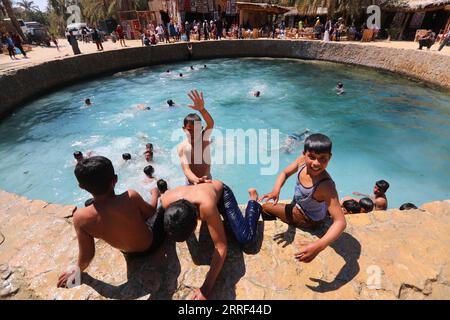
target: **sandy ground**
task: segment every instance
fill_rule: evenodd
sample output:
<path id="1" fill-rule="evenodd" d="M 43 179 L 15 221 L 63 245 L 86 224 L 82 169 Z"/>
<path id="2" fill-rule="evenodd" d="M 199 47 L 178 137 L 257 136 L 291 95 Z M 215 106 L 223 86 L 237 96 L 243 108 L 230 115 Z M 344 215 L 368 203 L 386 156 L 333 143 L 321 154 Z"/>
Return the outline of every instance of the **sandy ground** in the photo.
<path id="1" fill-rule="evenodd" d="M 72 50 L 66 39 L 59 39 L 60 52 L 57 50 L 53 43 L 51 47 L 33 46 L 33 50 L 27 53 L 28 59 L 24 58 L 21 54 L 17 55 L 18 60 L 11 60 L 8 55 L 0 54 L 0 74 L 19 69 L 25 66 L 34 65 L 51 60 L 60 59 L 73 55 Z M 355 42 L 343 42 L 341 43 L 351 43 L 359 45 L 370 46 L 388 47 L 415 50 L 418 48 L 418 43 L 410 41 L 380 41 L 367 43 Z M 93 53 L 97 52 L 96 45 L 93 43 L 85 43 L 79 42 L 79 46 L 82 53 Z M 434 45 L 431 50 L 423 49 L 431 54 L 437 54 L 450 56 L 450 47 L 446 46 L 441 51 L 437 51 L 439 45 Z M 103 45 L 105 50 L 124 50 L 128 49 L 120 46 L 119 42 L 114 43 L 110 40 L 103 43 Z M 128 47 L 138 47 L 142 45 L 140 40 L 127 40 L 126 43 Z M 158 44 L 162 46 L 166 44 Z"/>

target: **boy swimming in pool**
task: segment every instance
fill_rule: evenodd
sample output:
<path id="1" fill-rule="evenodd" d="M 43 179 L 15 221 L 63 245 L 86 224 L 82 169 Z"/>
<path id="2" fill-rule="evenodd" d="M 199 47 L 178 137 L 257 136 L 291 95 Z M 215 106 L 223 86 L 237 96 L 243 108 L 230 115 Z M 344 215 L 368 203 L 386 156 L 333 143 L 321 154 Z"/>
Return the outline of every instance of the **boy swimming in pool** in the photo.
<path id="1" fill-rule="evenodd" d="M 303 242 L 299 252 L 295 254 L 295 258 L 302 262 L 310 262 L 323 250 L 337 239 L 342 233 L 346 227 L 346 221 L 339 200 L 335 185 L 326 169 L 331 157 L 332 142 L 327 136 L 317 133 L 309 136 L 305 141 L 303 154 L 280 173 L 271 192 L 261 197 L 260 201 L 266 199 L 262 209 L 272 218 L 276 217 L 288 224 L 301 228 L 318 228 L 329 212 L 334 222 L 322 238 L 312 243 Z M 292 204 L 278 204 L 280 191 L 286 180 L 296 172 L 296 184 Z M 267 201 L 273 199 L 273 204 Z"/>
<path id="2" fill-rule="evenodd" d="M 377 182 L 376 180 L 373 190 L 373 194 L 372 196 L 360 193 L 361 192 L 353 192 L 353 195 L 368 198 L 373 201 L 374 206 L 373 210 L 386 210 L 388 205 L 387 200 L 386 193 L 390 186 L 388 182 L 384 180 L 378 180 Z M 342 202 L 351 199 L 358 201 L 359 199 L 354 198 L 346 196 L 342 200 Z"/>
<path id="3" fill-rule="evenodd" d="M 145 159 L 147 162 L 151 162 L 153 159 L 153 144 L 151 143 L 147 143 L 146 146 L 146 150 L 144 151 L 144 155 Z"/>
<path id="4" fill-rule="evenodd" d="M 213 254 L 209 271 L 201 288 L 197 289 L 192 299 L 203 300 L 210 297 L 217 278 L 220 273 L 227 254 L 227 239 L 220 215 L 227 221 L 237 241 L 243 245 L 252 243 L 256 240 L 258 220 L 262 210 L 260 205 L 257 201 L 258 196 L 255 189 L 249 189 L 250 199 L 246 209 L 245 216 L 243 216 L 231 189 L 220 181 L 214 180 L 208 183 L 186 186 L 181 186 L 165 191 L 161 198 L 161 205 L 165 209 L 164 218 L 164 228 L 167 235 L 178 242 L 186 241 L 196 228 L 198 220 L 202 220 L 207 224 L 215 249 Z"/>
<path id="5" fill-rule="evenodd" d="M 180 158 L 182 169 L 185 175 L 187 184 L 196 184 L 211 181 L 211 173 L 210 168 L 211 160 L 209 147 L 211 143 L 210 138 L 211 133 L 214 126 L 214 120 L 204 106 L 203 92 L 198 93 L 196 89 L 188 93 L 189 98 L 193 101 L 193 105 L 189 105 L 190 108 L 200 112 L 206 123 L 206 128 L 202 129 L 202 125 L 201 118 L 195 113 L 188 114 L 184 119 L 183 128 L 187 137 L 177 148 L 178 154 Z"/>
<path id="6" fill-rule="evenodd" d="M 117 182 L 117 176 L 110 160 L 99 155 L 83 160 L 77 165 L 74 172 L 80 187 L 92 194 L 95 205 L 89 205 L 76 211 L 73 217 L 73 224 L 77 235 L 79 248 L 78 261 L 78 267 L 81 272 L 87 268 L 94 257 L 95 251 L 95 238 L 102 239 L 115 248 L 120 250 L 128 257 L 145 255 L 154 252 L 162 243 L 164 239 L 163 212 L 156 213 L 156 206 L 159 193 L 156 188 L 151 191 L 152 196 L 150 204 L 143 200 L 139 193 L 133 190 L 128 190 L 116 196 L 114 188 Z M 65 272 L 59 277 L 57 287 L 66 287 L 69 278 L 73 272 Z"/>

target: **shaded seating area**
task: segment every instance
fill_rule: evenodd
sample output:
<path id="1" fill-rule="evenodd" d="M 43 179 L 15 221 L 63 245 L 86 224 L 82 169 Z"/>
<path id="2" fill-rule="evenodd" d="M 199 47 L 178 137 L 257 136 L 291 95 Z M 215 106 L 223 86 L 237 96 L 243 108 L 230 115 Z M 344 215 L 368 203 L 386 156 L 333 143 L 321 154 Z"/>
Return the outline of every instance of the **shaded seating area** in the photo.
<path id="1" fill-rule="evenodd" d="M 245 26 L 249 25 L 253 28 L 260 28 L 266 25 L 271 25 L 272 21 L 277 20 L 273 18 L 275 18 L 279 15 L 281 15 L 289 11 L 289 9 L 285 7 L 273 4 L 263 3 L 241 2 L 236 2 L 237 10 L 239 14 L 239 25 L 243 25 Z"/>

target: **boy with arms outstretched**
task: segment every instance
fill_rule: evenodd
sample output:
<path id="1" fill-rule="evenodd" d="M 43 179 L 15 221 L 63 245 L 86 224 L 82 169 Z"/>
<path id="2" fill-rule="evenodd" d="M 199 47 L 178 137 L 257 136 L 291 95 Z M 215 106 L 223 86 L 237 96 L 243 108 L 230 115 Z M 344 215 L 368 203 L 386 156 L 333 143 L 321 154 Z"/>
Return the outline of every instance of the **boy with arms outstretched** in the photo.
<path id="1" fill-rule="evenodd" d="M 310 262 L 323 250 L 337 239 L 347 226 L 334 183 L 326 169 L 331 157 L 332 142 L 328 137 L 322 134 L 312 134 L 305 140 L 303 155 L 298 158 L 280 173 L 271 192 L 261 197 L 260 201 L 266 199 L 263 208 L 264 212 L 285 222 L 296 227 L 305 228 L 318 228 L 329 212 L 334 222 L 322 238 L 312 243 L 302 242 L 301 250 L 294 257 L 301 262 Z M 280 191 L 286 180 L 296 172 L 296 184 L 292 204 L 278 204 Z M 273 199 L 273 203 L 267 202 Z"/>

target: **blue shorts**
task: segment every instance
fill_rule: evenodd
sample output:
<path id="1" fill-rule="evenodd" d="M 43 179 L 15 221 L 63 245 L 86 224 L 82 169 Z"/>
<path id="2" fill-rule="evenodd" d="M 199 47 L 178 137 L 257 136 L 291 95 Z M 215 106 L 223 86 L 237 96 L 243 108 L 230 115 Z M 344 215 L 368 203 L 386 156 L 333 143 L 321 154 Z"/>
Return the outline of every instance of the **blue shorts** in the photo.
<path id="1" fill-rule="evenodd" d="M 218 204 L 218 208 L 224 219 L 230 226 L 238 242 L 242 244 L 247 244 L 256 240 L 257 232 L 257 225 L 262 209 L 261 205 L 256 200 L 250 200 L 247 205 L 246 211 L 244 217 L 239 207 L 232 190 L 227 185 L 223 184 L 223 190 L 222 197 Z"/>

